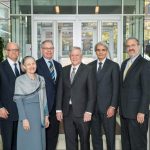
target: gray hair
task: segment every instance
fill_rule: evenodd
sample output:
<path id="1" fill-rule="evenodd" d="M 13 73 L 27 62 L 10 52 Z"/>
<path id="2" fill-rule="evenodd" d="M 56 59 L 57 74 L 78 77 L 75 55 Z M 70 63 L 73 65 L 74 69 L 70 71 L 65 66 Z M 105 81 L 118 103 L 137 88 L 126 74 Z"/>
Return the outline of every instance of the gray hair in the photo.
<path id="1" fill-rule="evenodd" d="M 137 43 L 137 45 L 141 45 L 140 44 L 139 40 L 135 37 L 130 37 L 126 40 L 126 44 L 129 40 L 135 40 Z"/>
<path id="2" fill-rule="evenodd" d="M 6 45 L 5 49 L 7 50 L 10 44 L 11 45 L 12 44 L 16 46 L 19 51 L 19 45 L 17 43 L 13 42 L 8 42 Z"/>
<path id="3" fill-rule="evenodd" d="M 76 46 L 74 46 L 69 52 L 69 56 L 72 52 L 72 51 L 76 49 L 80 51 L 80 52 L 82 56 L 82 51 L 80 47 Z"/>
<path id="4" fill-rule="evenodd" d="M 36 62 L 35 58 L 31 56 L 25 56 L 22 60 L 22 64 L 24 65 L 27 59 L 32 59 Z"/>
<path id="5" fill-rule="evenodd" d="M 100 45 L 104 47 L 105 47 L 105 48 L 108 52 L 108 48 L 107 44 L 101 41 L 102 42 L 98 42 L 95 46 L 95 51 L 96 51 L 98 46 Z"/>
<path id="6" fill-rule="evenodd" d="M 53 46 L 53 44 L 52 40 L 44 40 L 41 44 L 41 49 L 45 43 L 51 43 Z"/>

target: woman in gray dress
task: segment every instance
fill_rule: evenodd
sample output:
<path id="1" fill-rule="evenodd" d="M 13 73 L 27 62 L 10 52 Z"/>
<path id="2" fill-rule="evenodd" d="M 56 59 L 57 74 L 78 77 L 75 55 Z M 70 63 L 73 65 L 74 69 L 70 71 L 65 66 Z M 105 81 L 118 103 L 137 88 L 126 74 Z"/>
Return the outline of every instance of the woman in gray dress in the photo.
<path id="1" fill-rule="evenodd" d="M 48 114 L 47 100 L 46 96 L 45 83 L 44 78 L 35 73 L 36 69 L 36 62 L 34 58 L 30 56 L 26 56 L 23 60 L 23 67 L 26 72 L 25 74 L 20 76 L 16 79 L 15 88 L 14 101 L 16 102 L 18 110 L 19 116 L 18 126 L 17 141 L 17 150 L 45 150 L 45 130 L 49 125 Z"/>

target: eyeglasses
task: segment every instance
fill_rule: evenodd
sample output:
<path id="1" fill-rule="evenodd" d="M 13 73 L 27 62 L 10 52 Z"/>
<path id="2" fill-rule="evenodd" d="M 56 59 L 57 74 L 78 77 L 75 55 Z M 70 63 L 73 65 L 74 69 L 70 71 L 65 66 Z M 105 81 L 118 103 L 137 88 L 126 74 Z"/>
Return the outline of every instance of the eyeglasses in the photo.
<path id="1" fill-rule="evenodd" d="M 19 52 L 19 49 L 7 49 L 7 51 Z"/>
<path id="2" fill-rule="evenodd" d="M 47 50 L 45 51 L 54 50 L 54 47 L 44 47 L 41 49 Z"/>

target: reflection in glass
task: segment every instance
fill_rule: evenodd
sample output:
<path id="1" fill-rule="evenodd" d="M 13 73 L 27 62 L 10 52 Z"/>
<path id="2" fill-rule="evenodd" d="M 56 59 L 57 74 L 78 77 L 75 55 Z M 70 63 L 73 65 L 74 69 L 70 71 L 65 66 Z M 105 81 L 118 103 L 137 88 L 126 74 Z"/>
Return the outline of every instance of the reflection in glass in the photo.
<path id="1" fill-rule="evenodd" d="M 57 5 L 58 5 L 60 9 L 60 13 L 58 14 L 75 14 L 76 12 L 76 0 L 62 0 L 64 1 L 58 0 L 33 0 L 33 13 L 36 14 L 56 14 L 55 7 Z"/>
<path id="2" fill-rule="evenodd" d="M 11 25 L 12 41 L 13 41 L 19 44 L 21 52 L 21 55 L 19 56 L 23 57 L 27 55 L 31 55 L 32 52 L 31 47 L 31 17 L 24 16 L 20 17 L 22 16 L 18 17 L 11 17 Z"/>
<path id="3" fill-rule="evenodd" d="M 89 56 L 93 56 L 94 46 L 96 44 L 97 40 L 97 23 L 95 22 L 86 22 L 82 23 L 82 34 L 81 32 L 82 36 L 81 34 L 82 38 L 82 45 L 83 55 Z"/>
<path id="4" fill-rule="evenodd" d="M 68 56 L 70 50 L 72 49 L 73 45 L 73 23 L 58 23 L 58 46 L 59 52 L 58 56 L 59 54 L 59 59 L 61 62 L 63 66 L 69 63 L 70 62 Z"/>
<path id="5" fill-rule="evenodd" d="M 118 42 L 117 44 L 118 40 L 117 41 L 118 37 L 118 24 L 115 22 L 103 22 L 102 25 L 102 41 L 103 41 L 108 45 L 109 49 L 109 55 L 108 57 L 114 61 L 116 62 L 118 61 L 117 56 L 117 46 Z"/>
<path id="6" fill-rule="evenodd" d="M 0 36 L 4 41 L 4 45 L 6 45 L 6 43 L 10 41 L 10 35 L 11 37 L 10 28 L 10 24 L 9 20 L 10 22 L 9 17 L 9 8 L 1 4 L 0 5 Z"/>
<path id="7" fill-rule="evenodd" d="M 31 14 L 31 0 L 12 0 L 10 1 L 11 3 L 11 9 L 10 10 L 11 14 Z"/>
<path id="8" fill-rule="evenodd" d="M 95 14 L 95 6 L 98 5 L 100 6 L 100 10 L 99 13 L 102 14 L 121 14 L 121 10 L 122 0 L 78 0 L 79 4 L 78 8 L 79 12 L 79 14 Z"/>
<path id="9" fill-rule="evenodd" d="M 144 0 L 124 0 L 124 14 L 143 14 L 144 12 Z"/>
<path id="10" fill-rule="evenodd" d="M 53 32 L 53 24 L 48 22 L 38 22 L 37 25 L 37 37 L 38 51 L 37 50 L 38 55 L 37 53 L 38 58 L 41 57 L 40 47 L 41 43 L 45 40 L 49 40 L 53 41 L 53 35 L 54 37 Z"/>
<path id="11" fill-rule="evenodd" d="M 124 41 L 127 41 L 126 40 L 127 38 L 132 37 L 136 37 L 140 42 L 141 46 L 141 50 L 142 50 L 143 42 L 143 36 L 141 35 L 145 34 L 142 32 L 144 32 L 143 27 L 144 29 L 143 24 L 143 18 L 144 20 L 143 16 L 125 16 L 124 19 Z M 125 44 L 126 43 L 124 42 L 123 57 L 123 59 L 126 59 L 128 56 L 126 51 Z"/>

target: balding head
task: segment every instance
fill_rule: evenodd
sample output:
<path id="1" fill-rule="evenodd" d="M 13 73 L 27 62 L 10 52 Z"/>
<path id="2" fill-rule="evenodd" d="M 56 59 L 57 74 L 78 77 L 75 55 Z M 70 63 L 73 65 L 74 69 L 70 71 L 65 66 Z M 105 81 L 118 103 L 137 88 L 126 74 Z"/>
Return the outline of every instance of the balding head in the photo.
<path id="1" fill-rule="evenodd" d="M 16 62 L 19 56 L 19 47 L 17 43 L 13 42 L 9 42 L 8 44 L 7 42 L 6 49 L 6 54 L 8 58 L 15 62 Z"/>

